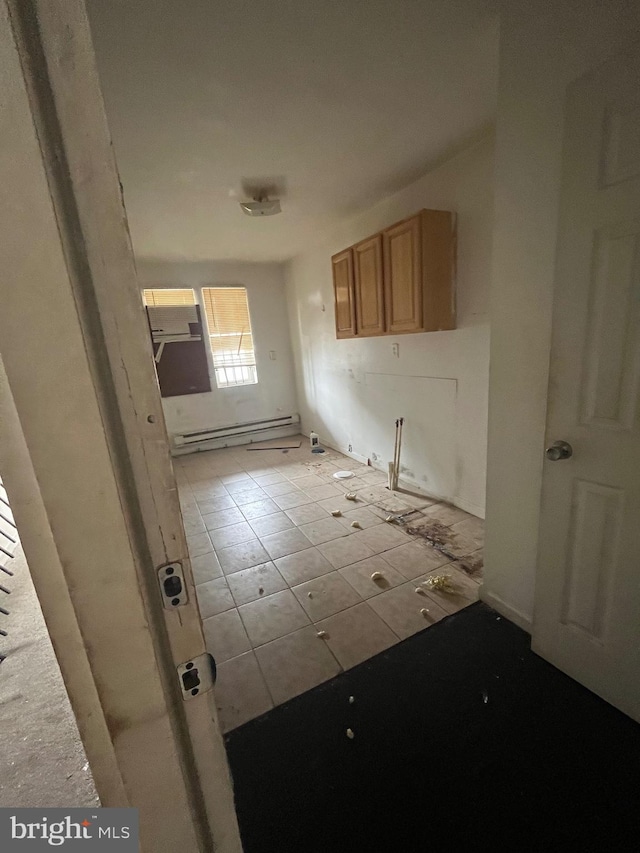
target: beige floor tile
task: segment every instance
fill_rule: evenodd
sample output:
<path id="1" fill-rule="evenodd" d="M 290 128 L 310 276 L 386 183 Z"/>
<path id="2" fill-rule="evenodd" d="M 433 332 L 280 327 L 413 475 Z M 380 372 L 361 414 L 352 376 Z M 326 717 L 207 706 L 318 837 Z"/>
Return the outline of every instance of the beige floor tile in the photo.
<path id="1" fill-rule="evenodd" d="M 239 465 L 228 464 L 219 467 L 235 468 L 236 470 L 232 473 L 228 473 L 221 476 L 220 478 L 226 488 L 231 485 L 242 481 L 251 479 L 249 474 L 243 470 L 239 470 Z"/>
<path id="2" fill-rule="evenodd" d="M 384 559 L 409 580 L 416 578 L 423 574 L 446 564 L 450 560 L 432 547 L 420 542 L 414 541 L 384 552 Z"/>
<path id="3" fill-rule="evenodd" d="M 217 667 L 217 679 L 214 690 L 219 719 L 223 734 L 265 713 L 274 706 L 253 650 L 224 662 Z"/>
<path id="4" fill-rule="evenodd" d="M 290 529 L 294 526 L 292 522 L 285 513 L 278 511 L 272 514 L 250 520 L 251 526 L 258 537 L 260 537 L 279 532 L 283 530 Z"/>
<path id="5" fill-rule="evenodd" d="M 261 538 L 261 542 L 273 560 L 307 549 L 311 544 L 309 540 L 301 531 L 293 527 L 293 529 L 281 531 L 277 533 L 268 535 Z"/>
<path id="6" fill-rule="evenodd" d="M 249 637 L 254 648 L 298 630 L 310 621 L 291 590 L 284 590 L 259 599 L 241 606 L 238 609 Z"/>
<path id="7" fill-rule="evenodd" d="M 351 535 L 328 542 L 318 546 L 320 551 L 333 566 L 338 569 L 367 558 L 373 556 L 373 552 L 365 543 L 356 540 L 356 535 Z"/>
<path id="8" fill-rule="evenodd" d="M 203 620 L 203 627 L 207 651 L 215 657 L 216 664 L 220 664 L 251 649 L 251 645 L 238 611 L 235 608 Z"/>
<path id="9" fill-rule="evenodd" d="M 273 497 L 274 502 L 283 510 L 289 509 L 306 504 L 311 503 L 313 499 L 303 492 L 299 490 L 297 491 L 279 495 Z"/>
<path id="10" fill-rule="evenodd" d="M 318 501 L 318 505 L 326 510 L 330 513 L 335 510 L 339 510 L 343 513 L 351 511 L 357 508 L 364 508 L 367 504 L 363 501 L 348 501 L 345 497 L 345 493 L 341 493 L 336 496 L 324 499 Z"/>
<path id="11" fill-rule="evenodd" d="M 225 548 L 245 542 L 255 537 L 255 534 L 248 522 L 245 521 L 216 530 L 210 531 L 210 536 L 216 551 Z"/>
<path id="12" fill-rule="evenodd" d="M 318 637 L 314 626 L 310 626 L 258 648 L 255 653 L 275 704 L 280 704 L 311 689 L 337 675 L 341 668 L 323 640 Z"/>
<path id="13" fill-rule="evenodd" d="M 438 502 L 425 508 L 424 511 L 426 515 L 432 516 L 444 524 L 451 525 L 474 517 L 457 507 L 444 503 Z"/>
<path id="14" fill-rule="evenodd" d="M 217 556 L 213 550 L 203 555 L 191 558 L 191 564 L 192 572 L 195 584 L 204 583 L 213 579 L 222 577 L 223 573 Z"/>
<path id="15" fill-rule="evenodd" d="M 447 612 L 425 594 L 419 594 L 414 590 L 422 588 L 415 582 L 410 582 L 397 587 L 369 600 L 369 605 L 400 638 L 404 639 L 428 627 L 446 616 Z M 421 612 L 428 609 L 428 613 Z"/>
<path id="16" fill-rule="evenodd" d="M 276 566 L 289 585 L 293 586 L 334 571 L 332 566 L 315 546 L 279 559 L 275 561 Z"/>
<path id="17" fill-rule="evenodd" d="M 312 500 L 317 501 L 326 500 L 332 498 L 343 498 L 344 492 L 334 484 L 324 484 L 322 485 L 306 489 L 305 488 L 306 493 Z"/>
<path id="18" fill-rule="evenodd" d="M 217 498 L 228 498 L 229 496 L 225 486 L 219 479 L 205 484 L 200 484 L 192 490 L 195 498 L 198 502 L 208 500 L 214 500 Z"/>
<path id="19" fill-rule="evenodd" d="M 344 669 L 348 669 L 394 645 L 398 640 L 396 635 L 370 607 L 366 601 L 317 623 L 316 628 L 327 633 L 325 641 Z"/>
<path id="20" fill-rule="evenodd" d="M 207 530 L 214 530 L 234 524 L 243 522 L 246 519 L 237 507 L 221 510 L 202 516 L 203 520 Z"/>
<path id="21" fill-rule="evenodd" d="M 281 496 L 281 495 L 300 491 L 296 485 L 283 477 L 283 481 L 275 483 L 271 485 L 265 485 L 262 490 L 268 495 L 272 497 Z"/>
<path id="22" fill-rule="evenodd" d="M 225 575 L 261 564 L 269 561 L 269 556 L 264 548 L 258 539 L 253 539 L 247 542 L 221 549 L 218 552 L 219 561 Z"/>
<path id="23" fill-rule="evenodd" d="M 235 602 L 231 594 L 230 590 L 224 577 L 220 577 L 201 584 L 196 587 L 196 591 L 201 617 L 205 619 L 235 607 Z"/>
<path id="24" fill-rule="evenodd" d="M 336 571 L 292 588 L 292 591 L 312 621 L 316 622 L 355 605 L 362 601 L 361 597 L 352 586 L 343 579 Z"/>
<path id="25" fill-rule="evenodd" d="M 442 568 L 431 572 L 416 579 L 416 583 L 426 590 L 427 596 L 439 605 L 446 613 L 454 613 L 478 600 L 479 594 L 479 585 L 457 568 L 452 563 Z M 429 577 L 434 575 L 449 575 L 455 592 L 451 593 L 440 591 L 427 586 L 423 583 Z"/>
<path id="26" fill-rule="evenodd" d="M 341 537 L 347 536 L 352 532 L 336 519 L 331 517 L 325 517 L 323 519 L 300 525 L 300 529 L 315 546 Z"/>
<path id="27" fill-rule="evenodd" d="M 352 532 L 351 524 L 354 520 L 358 522 L 363 530 L 383 523 L 383 519 L 374 513 L 367 507 L 359 507 L 352 510 L 343 511 L 343 515 L 337 520 Z"/>
<path id="28" fill-rule="evenodd" d="M 484 546 L 485 524 L 483 519 L 472 516 L 468 516 L 468 518 L 462 521 L 452 524 L 452 530 L 456 533 L 462 533 L 463 535 L 479 541 L 479 547 Z"/>
<path id="29" fill-rule="evenodd" d="M 281 512 L 278 507 L 272 500 L 266 496 L 258 501 L 247 504 L 238 504 L 242 513 L 248 521 Z"/>
<path id="30" fill-rule="evenodd" d="M 203 516 L 215 512 L 226 509 L 231 509 L 235 507 L 234 502 L 230 495 L 217 495 L 217 496 L 197 501 L 197 505 L 200 512 Z"/>
<path id="31" fill-rule="evenodd" d="M 353 538 L 358 541 L 362 542 L 376 554 L 381 553 L 414 541 L 407 534 L 398 528 L 386 523 L 384 523 L 355 533 Z"/>
<path id="32" fill-rule="evenodd" d="M 300 479 L 309 475 L 309 470 L 305 465 L 298 462 L 293 462 L 281 466 L 277 466 L 277 470 L 285 475 L 290 480 Z"/>
<path id="33" fill-rule="evenodd" d="M 253 504 L 265 500 L 269 500 L 268 496 L 262 489 L 256 488 L 253 489 L 237 493 L 232 496 L 237 506 L 243 507 L 249 504 Z"/>
<path id="34" fill-rule="evenodd" d="M 380 556 L 375 556 L 338 570 L 340 574 L 365 600 L 392 588 L 406 583 L 406 578 L 393 568 Z M 383 578 L 376 580 L 372 580 L 371 575 L 375 573 L 381 573 Z"/>
<path id="35" fill-rule="evenodd" d="M 262 564 L 227 575 L 227 582 L 237 605 L 239 606 L 286 589 L 286 583 L 272 562 Z"/>
<path id="36" fill-rule="evenodd" d="M 306 491 L 312 488 L 325 485 L 325 481 L 320 477 L 314 474 L 307 474 L 307 475 L 295 480 L 299 489 Z"/>
<path id="37" fill-rule="evenodd" d="M 274 471 L 270 473 L 258 475 L 254 474 L 253 477 L 256 483 L 262 487 L 286 481 L 286 478 L 279 472 Z"/>
<path id="38" fill-rule="evenodd" d="M 308 504 L 286 510 L 286 514 L 297 527 L 317 520 L 326 519 L 329 515 L 328 511 L 315 503 Z"/>
<path id="39" fill-rule="evenodd" d="M 195 515 L 193 514 L 183 514 L 183 522 L 185 533 L 187 537 L 193 537 L 206 532 L 206 528 L 200 514 Z"/>
<path id="40" fill-rule="evenodd" d="M 193 536 L 187 536 L 187 542 L 189 553 L 191 558 L 197 557 L 214 550 L 209 536 L 207 532 Z"/>

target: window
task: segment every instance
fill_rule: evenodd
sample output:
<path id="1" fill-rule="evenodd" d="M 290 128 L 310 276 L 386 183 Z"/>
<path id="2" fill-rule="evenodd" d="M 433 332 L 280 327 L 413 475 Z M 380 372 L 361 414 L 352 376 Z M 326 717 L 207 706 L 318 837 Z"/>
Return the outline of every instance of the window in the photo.
<path id="1" fill-rule="evenodd" d="M 202 289 L 203 303 L 206 316 L 217 386 L 222 388 L 258 383 L 253 340 L 246 289 L 242 287 L 232 287 L 218 288 L 208 287 Z"/>
<path id="2" fill-rule="evenodd" d="M 194 292 L 191 288 L 160 288 L 156 289 L 144 289 L 144 301 L 147 306 L 172 306 L 195 305 L 196 303 Z"/>

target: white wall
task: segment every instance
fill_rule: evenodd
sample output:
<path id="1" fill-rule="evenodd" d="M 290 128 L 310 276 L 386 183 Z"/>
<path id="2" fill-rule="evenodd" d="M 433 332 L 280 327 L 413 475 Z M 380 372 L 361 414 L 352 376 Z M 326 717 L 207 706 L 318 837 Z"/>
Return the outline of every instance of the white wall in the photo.
<path id="1" fill-rule="evenodd" d="M 282 265 L 273 263 L 181 262 L 138 259 L 137 264 L 140 287 L 168 286 L 200 288 L 204 286 L 245 286 L 247 290 L 257 364 L 258 384 L 218 390 L 209 351 L 209 368 L 212 392 L 166 398 L 162 401 L 169 434 L 203 428 L 224 426 L 298 413 L 289 329 L 287 319 L 285 288 Z M 276 361 L 269 360 L 269 351 L 276 351 Z"/>
<path id="2" fill-rule="evenodd" d="M 557 217 L 559 197 L 564 96 L 567 84 L 640 34 L 640 3 L 623 0 L 580 0 L 510 0 L 505 3 L 502 17 L 495 169 L 495 213 L 491 305 L 491 355 L 487 502 L 487 538 L 483 597 L 525 625 L 532 620 L 545 423 Z"/>
<path id="3" fill-rule="evenodd" d="M 488 305 L 491 233 L 493 136 L 488 137 L 367 211 L 337 226 L 321 244 L 293 259 L 287 266 L 287 286 L 299 403 L 305 433 L 314 428 L 327 442 L 365 457 L 379 456 L 375 463 L 384 469 L 393 455 L 394 419 L 402 415 L 406 418 L 403 449 L 404 480 L 453 502 L 478 515 L 484 515 L 489 334 Z M 425 207 L 453 210 L 458 213 L 458 327 L 455 331 L 336 341 L 330 257 L 334 253 Z M 400 358 L 392 357 L 393 342 L 399 343 Z"/>

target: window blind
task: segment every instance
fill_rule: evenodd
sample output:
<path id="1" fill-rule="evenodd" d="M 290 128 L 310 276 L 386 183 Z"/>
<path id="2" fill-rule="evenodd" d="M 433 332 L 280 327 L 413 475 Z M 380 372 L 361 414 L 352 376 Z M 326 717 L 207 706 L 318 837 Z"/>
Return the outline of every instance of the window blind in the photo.
<path id="1" fill-rule="evenodd" d="M 242 287 L 208 288 L 201 289 L 217 383 L 219 387 L 227 387 L 232 385 L 253 384 L 257 382 L 256 362 L 246 289 Z"/>
<path id="2" fill-rule="evenodd" d="M 147 306 L 175 306 L 196 305 L 195 295 L 193 289 L 187 288 L 157 288 L 155 289 L 144 289 L 144 301 Z"/>

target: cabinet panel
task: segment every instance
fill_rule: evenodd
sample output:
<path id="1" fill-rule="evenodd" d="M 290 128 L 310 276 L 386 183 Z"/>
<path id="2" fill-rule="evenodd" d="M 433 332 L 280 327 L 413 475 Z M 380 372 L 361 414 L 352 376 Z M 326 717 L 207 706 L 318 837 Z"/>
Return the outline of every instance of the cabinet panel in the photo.
<path id="1" fill-rule="evenodd" d="M 421 212 L 422 232 L 422 259 L 424 326 L 424 331 L 455 330 L 455 281 L 456 231 L 455 215 L 450 212 L 438 210 L 425 210 Z"/>
<path id="2" fill-rule="evenodd" d="M 384 334 L 384 305 L 383 282 L 382 253 L 382 235 L 378 234 L 371 238 L 358 244 L 354 248 L 354 265 L 357 332 L 359 336 L 367 336 Z"/>
<path id="3" fill-rule="evenodd" d="M 421 265 L 421 217 L 417 215 L 394 226 L 383 233 L 386 322 L 387 333 L 421 331 L 423 326 L 422 272 Z"/>
<path id="4" fill-rule="evenodd" d="M 336 337 L 341 338 L 353 337 L 356 333 L 354 291 L 353 258 L 351 248 L 332 257 L 333 277 L 335 300 Z"/>

